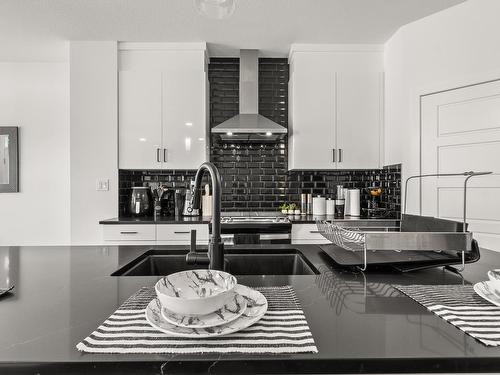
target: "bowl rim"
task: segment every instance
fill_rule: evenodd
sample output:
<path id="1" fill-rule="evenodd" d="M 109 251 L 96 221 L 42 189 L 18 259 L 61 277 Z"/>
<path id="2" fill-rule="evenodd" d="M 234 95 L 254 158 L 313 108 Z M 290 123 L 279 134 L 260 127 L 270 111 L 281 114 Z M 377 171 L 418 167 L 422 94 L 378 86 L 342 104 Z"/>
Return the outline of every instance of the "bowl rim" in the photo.
<path id="1" fill-rule="evenodd" d="M 218 270 L 204 269 L 198 269 L 196 270 L 189 270 L 179 271 L 162 277 L 156 282 L 155 286 L 155 290 L 158 296 L 162 296 L 179 300 L 185 300 L 198 301 L 205 300 L 217 297 L 225 293 L 230 292 L 234 289 L 237 284 L 237 280 L 235 276 L 227 272 Z M 195 272 L 198 271 L 202 271 L 204 272 L 209 271 L 216 272 L 220 274 L 227 275 L 229 279 L 233 281 L 233 285 L 229 289 L 220 291 L 210 296 L 206 297 L 196 297 L 192 298 L 172 296 L 160 291 L 161 284 L 160 284 L 162 280 L 171 276 L 188 273 L 189 272 Z"/>

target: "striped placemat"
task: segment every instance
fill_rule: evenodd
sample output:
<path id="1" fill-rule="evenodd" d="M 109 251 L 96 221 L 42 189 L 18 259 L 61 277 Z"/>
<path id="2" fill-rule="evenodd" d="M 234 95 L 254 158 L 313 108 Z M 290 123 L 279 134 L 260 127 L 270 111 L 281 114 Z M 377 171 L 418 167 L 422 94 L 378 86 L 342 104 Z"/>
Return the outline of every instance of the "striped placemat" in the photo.
<path id="1" fill-rule="evenodd" d="M 138 353 L 171 354 L 232 353 L 279 354 L 286 353 L 314 353 L 318 352 L 303 311 L 292 287 L 288 286 L 256 288 L 268 299 L 268 311 L 257 323 L 241 331 L 223 336 L 203 339 L 193 338 L 175 337 L 156 330 L 147 321 L 145 317 L 145 308 L 152 299 L 156 297 L 154 288 L 148 287 L 142 288 L 121 305 L 115 313 L 111 316 L 86 338 L 76 345 L 77 349 L 83 352 L 96 353 Z"/>
<path id="2" fill-rule="evenodd" d="M 482 343 L 488 346 L 500 346 L 500 308 L 486 301 L 476 294 L 471 285 L 416 285 L 406 286 L 394 285 L 394 287 L 424 306 L 429 310 Z"/>

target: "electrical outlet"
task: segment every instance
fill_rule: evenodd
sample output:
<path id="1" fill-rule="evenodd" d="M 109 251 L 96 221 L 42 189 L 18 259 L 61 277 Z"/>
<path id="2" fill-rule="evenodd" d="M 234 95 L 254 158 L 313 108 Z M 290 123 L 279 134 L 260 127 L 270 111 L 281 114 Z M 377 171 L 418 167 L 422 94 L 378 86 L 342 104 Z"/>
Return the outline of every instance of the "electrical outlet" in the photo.
<path id="1" fill-rule="evenodd" d="M 109 179 L 98 179 L 96 182 L 96 190 L 99 191 L 109 191 Z"/>

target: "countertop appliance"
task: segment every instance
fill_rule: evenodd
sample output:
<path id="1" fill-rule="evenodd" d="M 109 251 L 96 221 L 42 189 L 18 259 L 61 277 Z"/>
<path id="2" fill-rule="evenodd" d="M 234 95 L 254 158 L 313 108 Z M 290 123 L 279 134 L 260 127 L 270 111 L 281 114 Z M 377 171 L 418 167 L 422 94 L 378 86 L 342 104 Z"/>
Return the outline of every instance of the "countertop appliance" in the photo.
<path id="1" fill-rule="evenodd" d="M 148 187 L 131 187 L 131 194 L 129 204 L 129 211 L 132 216 L 142 216 L 151 215 L 153 211 L 153 199 L 151 189 Z"/>
<path id="2" fill-rule="evenodd" d="M 224 243 L 229 244 L 291 244 L 291 231 L 292 225 L 287 216 L 280 215 L 274 212 L 260 212 L 251 211 L 247 212 L 223 212 L 221 217 L 222 237 Z"/>
<path id="3" fill-rule="evenodd" d="M 185 194 L 185 199 L 183 211 L 183 216 L 199 216 L 200 212 L 199 208 L 194 208 L 193 203 L 193 196 L 195 193 L 195 182 L 191 181 L 189 189 L 186 189 Z"/>

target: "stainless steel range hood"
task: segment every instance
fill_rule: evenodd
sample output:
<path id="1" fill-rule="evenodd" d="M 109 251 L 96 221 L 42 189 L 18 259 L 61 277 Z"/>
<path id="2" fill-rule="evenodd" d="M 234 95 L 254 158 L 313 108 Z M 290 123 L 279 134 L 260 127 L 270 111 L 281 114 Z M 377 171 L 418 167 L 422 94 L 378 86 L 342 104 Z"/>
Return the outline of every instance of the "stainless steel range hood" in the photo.
<path id="1" fill-rule="evenodd" d="M 239 114 L 212 128 L 211 132 L 221 137 L 222 140 L 231 141 L 254 141 L 258 142 L 273 141 L 281 138 L 287 133 L 287 129 L 281 125 L 259 114 L 258 113 L 258 50 L 240 50 L 240 70 L 239 93 Z"/>

